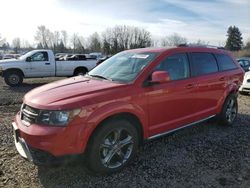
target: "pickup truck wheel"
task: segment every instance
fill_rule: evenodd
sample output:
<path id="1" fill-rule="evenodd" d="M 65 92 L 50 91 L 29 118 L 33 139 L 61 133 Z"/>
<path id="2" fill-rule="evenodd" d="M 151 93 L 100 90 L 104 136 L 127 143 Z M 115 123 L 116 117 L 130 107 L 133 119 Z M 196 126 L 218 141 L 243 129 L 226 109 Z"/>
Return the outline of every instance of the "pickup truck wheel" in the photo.
<path id="1" fill-rule="evenodd" d="M 238 107 L 237 98 L 234 94 L 230 94 L 226 99 L 223 106 L 222 110 L 219 116 L 218 117 L 219 123 L 223 125 L 230 126 L 233 124 L 237 116 L 238 111 Z"/>
<path id="2" fill-rule="evenodd" d="M 82 76 L 86 74 L 87 71 L 82 69 L 78 70 L 76 70 L 74 74 L 74 76 L 78 76 L 82 75 Z"/>
<path id="3" fill-rule="evenodd" d="M 91 138 L 88 148 L 87 154 L 88 158 L 88 166 L 92 171 L 103 174 L 108 174 L 113 173 L 119 171 L 127 165 L 134 157 L 138 148 L 138 134 L 136 128 L 129 122 L 125 120 L 121 119 L 111 120 L 103 124 L 101 128 L 97 130 Z"/>
<path id="4" fill-rule="evenodd" d="M 12 87 L 17 86 L 19 86 L 23 81 L 23 76 L 20 72 L 16 71 L 8 71 L 10 72 L 6 72 L 4 78 L 6 84 Z"/>

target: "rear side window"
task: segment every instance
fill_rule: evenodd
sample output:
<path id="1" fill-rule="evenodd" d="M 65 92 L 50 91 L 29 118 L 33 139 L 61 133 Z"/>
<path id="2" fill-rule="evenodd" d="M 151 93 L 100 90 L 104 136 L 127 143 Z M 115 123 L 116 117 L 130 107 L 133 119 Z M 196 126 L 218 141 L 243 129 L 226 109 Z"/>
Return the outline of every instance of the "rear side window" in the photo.
<path id="1" fill-rule="evenodd" d="M 250 65 L 250 61 L 246 60 L 238 60 L 238 62 L 242 67 L 246 67 Z"/>
<path id="2" fill-rule="evenodd" d="M 208 53 L 197 53 L 195 52 L 190 54 L 192 65 L 192 76 L 197 76 L 204 75 L 212 73 L 218 72 L 218 66 L 215 58 L 212 54 Z"/>
<path id="3" fill-rule="evenodd" d="M 233 61 L 228 55 L 222 54 L 216 54 L 216 56 L 219 66 L 220 70 L 224 71 L 225 70 L 229 70 L 237 68 L 237 67 Z"/>
<path id="4" fill-rule="evenodd" d="M 244 66 L 249 66 L 250 65 L 250 61 L 244 60 Z"/>

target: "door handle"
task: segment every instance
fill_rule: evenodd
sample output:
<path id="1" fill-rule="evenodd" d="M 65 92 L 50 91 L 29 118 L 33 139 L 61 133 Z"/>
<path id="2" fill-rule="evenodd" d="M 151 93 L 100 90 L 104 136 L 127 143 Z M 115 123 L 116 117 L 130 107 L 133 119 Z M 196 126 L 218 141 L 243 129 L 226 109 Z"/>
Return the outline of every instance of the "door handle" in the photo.
<path id="1" fill-rule="evenodd" d="M 195 87 L 195 84 L 189 84 L 184 87 L 187 89 L 191 89 Z"/>
<path id="2" fill-rule="evenodd" d="M 50 65 L 50 63 L 45 63 L 45 65 Z"/>
<path id="3" fill-rule="evenodd" d="M 227 79 L 225 77 L 221 77 L 220 79 L 219 77 L 219 81 L 225 81 Z"/>

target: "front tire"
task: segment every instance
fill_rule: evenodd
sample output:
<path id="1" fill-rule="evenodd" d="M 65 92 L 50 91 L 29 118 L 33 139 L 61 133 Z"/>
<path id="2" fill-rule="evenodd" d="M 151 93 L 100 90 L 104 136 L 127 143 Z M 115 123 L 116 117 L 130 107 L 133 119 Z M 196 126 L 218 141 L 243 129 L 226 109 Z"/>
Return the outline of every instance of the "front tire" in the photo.
<path id="1" fill-rule="evenodd" d="M 123 168 L 134 158 L 138 149 L 139 142 L 138 135 L 136 127 L 129 122 L 125 120 L 121 119 L 113 119 L 115 120 L 110 120 L 104 123 L 94 134 L 91 138 L 88 148 L 87 154 L 88 158 L 88 166 L 90 170 L 102 174 L 109 174 L 120 171 Z"/>
<path id="2" fill-rule="evenodd" d="M 6 84 L 12 87 L 19 86 L 21 83 L 22 85 L 23 79 L 23 75 L 18 71 L 9 71 L 5 73 L 4 79 Z"/>
<path id="3" fill-rule="evenodd" d="M 231 126 L 234 122 L 237 117 L 238 109 L 238 105 L 237 98 L 235 94 L 230 94 L 226 99 L 223 105 L 223 107 L 221 112 L 219 116 L 219 123 L 226 126 Z"/>

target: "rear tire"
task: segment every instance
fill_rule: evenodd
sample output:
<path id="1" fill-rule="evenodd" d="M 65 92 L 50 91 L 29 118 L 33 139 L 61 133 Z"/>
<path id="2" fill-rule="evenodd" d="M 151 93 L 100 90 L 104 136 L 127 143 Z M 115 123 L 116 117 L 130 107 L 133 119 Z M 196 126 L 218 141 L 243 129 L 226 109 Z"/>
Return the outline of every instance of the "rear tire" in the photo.
<path id="1" fill-rule="evenodd" d="M 9 71 L 5 73 L 4 78 L 6 84 L 12 87 L 19 86 L 21 83 L 22 85 L 23 80 L 23 76 L 22 73 L 21 73 L 18 71 Z"/>
<path id="2" fill-rule="evenodd" d="M 234 122 L 237 117 L 238 109 L 238 105 L 237 98 L 235 94 L 230 94 L 226 99 L 223 105 L 222 110 L 218 117 L 219 123 L 226 126 L 230 126 L 233 125 Z"/>
<path id="3" fill-rule="evenodd" d="M 82 75 L 82 76 L 86 74 L 88 72 L 84 69 L 79 69 L 74 72 L 74 76 L 78 76 Z"/>
<path id="4" fill-rule="evenodd" d="M 109 174 L 120 171 L 122 169 L 134 158 L 138 149 L 139 142 L 138 135 L 137 131 L 135 126 L 134 126 L 129 122 L 125 120 L 121 119 L 113 119 L 115 120 L 110 120 L 104 123 L 92 136 L 88 145 L 87 156 L 88 163 L 88 167 L 91 171 L 96 172 L 102 174 Z"/>

